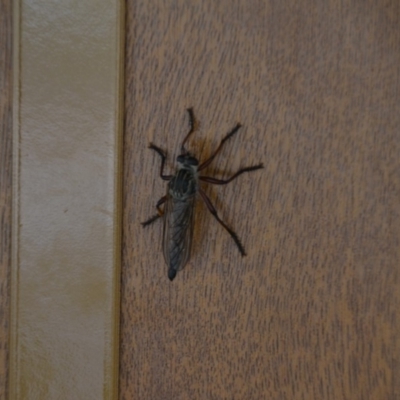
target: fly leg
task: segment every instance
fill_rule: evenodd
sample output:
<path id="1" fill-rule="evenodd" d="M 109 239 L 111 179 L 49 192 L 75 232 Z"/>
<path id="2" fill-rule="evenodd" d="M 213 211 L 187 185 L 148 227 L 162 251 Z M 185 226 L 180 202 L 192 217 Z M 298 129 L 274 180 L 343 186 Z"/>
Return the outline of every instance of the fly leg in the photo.
<path id="1" fill-rule="evenodd" d="M 208 209 L 220 224 L 226 229 L 233 239 L 239 250 L 242 256 L 246 256 L 245 250 L 238 237 L 235 232 L 226 225 L 219 217 L 215 208 L 206 194 L 200 189 L 199 188 L 199 192 L 206 205 Z"/>
<path id="2" fill-rule="evenodd" d="M 218 179 L 211 177 L 203 176 L 199 176 L 199 179 L 206 182 L 213 184 L 222 185 L 229 183 L 240 175 L 245 172 L 248 172 L 256 170 L 261 169 L 263 168 L 263 164 L 259 164 L 257 165 L 243 168 L 238 171 L 231 177 L 225 180 Z"/>
<path id="3" fill-rule="evenodd" d="M 221 140 L 220 144 L 214 153 L 205 161 L 199 166 L 198 171 L 200 171 L 206 168 L 213 160 L 221 150 L 223 146 L 223 144 L 239 130 L 242 125 L 239 123 Z"/>
<path id="4" fill-rule="evenodd" d="M 193 108 L 189 108 L 187 109 L 189 116 L 189 121 L 190 129 L 188 133 L 184 139 L 181 146 L 181 152 L 182 154 L 186 154 L 188 153 L 186 149 L 185 148 L 185 144 L 186 142 L 192 134 L 193 133 L 195 132 L 198 126 L 197 120 L 196 119 L 194 115 Z"/>
<path id="5" fill-rule="evenodd" d="M 170 180 L 172 176 L 170 175 L 164 175 L 163 172 L 165 164 L 166 158 L 166 154 L 158 147 L 151 143 L 150 142 L 149 148 L 155 151 L 160 155 L 161 159 L 160 176 L 163 180 Z"/>
<path id="6" fill-rule="evenodd" d="M 163 216 L 163 210 L 159 207 L 166 201 L 167 197 L 165 194 L 158 202 L 157 201 L 156 207 L 158 211 L 158 214 L 155 215 L 146 221 L 141 223 L 142 226 L 144 227 L 151 224 L 151 223 L 155 221 L 162 216 Z"/>

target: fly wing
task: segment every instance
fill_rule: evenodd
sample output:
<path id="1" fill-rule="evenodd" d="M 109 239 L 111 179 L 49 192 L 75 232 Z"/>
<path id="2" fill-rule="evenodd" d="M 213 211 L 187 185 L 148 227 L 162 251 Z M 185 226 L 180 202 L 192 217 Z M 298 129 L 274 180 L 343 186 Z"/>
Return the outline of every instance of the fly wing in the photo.
<path id="1" fill-rule="evenodd" d="M 164 211 L 163 251 L 165 260 L 168 267 L 168 275 L 170 280 L 173 280 L 179 270 L 183 269 L 190 257 L 190 252 L 193 234 L 194 214 L 194 195 L 184 200 L 178 200 L 168 195 Z"/>

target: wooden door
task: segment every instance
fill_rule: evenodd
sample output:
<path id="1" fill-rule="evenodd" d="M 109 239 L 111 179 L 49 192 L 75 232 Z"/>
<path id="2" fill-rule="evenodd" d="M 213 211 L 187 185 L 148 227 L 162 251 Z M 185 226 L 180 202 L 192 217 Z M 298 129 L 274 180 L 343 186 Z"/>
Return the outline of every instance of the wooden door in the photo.
<path id="1" fill-rule="evenodd" d="M 303 1 L 159 2 L 152 0 L 126 3 L 125 98 L 125 122 L 123 152 L 123 184 L 119 399 L 396 399 L 399 395 L 399 310 L 400 167 L 399 4 L 394 0 L 385 3 L 348 1 L 337 3 Z M 162 231 L 161 220 L 144 229 L 139 223 L 155 213 L 155 202 L 165 194 L 166 184 L 159 178 L 160 158 L 146 147 L 152 142 L 168 152 L 167 171 L 173 171 L 180 144 L 188 129 L 187 108 L 192 106 L 201 125 L 187 146 L 202 160 L 211 154 L 225 134 L 239 122 L 243 125 L 207 170 L 207 175 L 226 178 L 243 166 L 264 163 L 264 169 L 243 175 L 227 186 L 204 187 L 222 219 L 236 231 L 247 251 L 247 257 L 241 257 L 233 241 L 201 202 L 197 203 L 192 258 L 172 283 L 168 279 L 161 249 Z M 1 230 L 0 253 L 0 398 L 7 397 L 11 248 L 12 123 L 11 0 L 0 0 L 0 70 L 2 75 L 0 91 L 0 199 Z"/>
<path id="2" fill-rule="evenodd" d="M 397 315 L 399 303 L 399 174 L 400 168 L 399 99 L 399 8 L 396 2 L 360 4 L 356 2 L 329 3 L 304 1 L 172 2 L 142 1 L 128 3 L 127 16 L 124 169 L 123 257 L 120 398 L 193 399 L 396 399 L 399 350 Z M 172 283 L 168 279 L 161 251 L 162 227 L 159 220 L 144 230 L 139 223 L 155 213 L 155 202 L 166 193 L 166 183 L 159 178 L 160 157 L 147 148 L 150 141 L 168 152 L 167 170 L 172 172 L 181 141 L 188 130 L 187 107 L 193 107 L 201 127 L 188 146 L 201 160 L 210 155 L 224 136 L 238 121 L 244 125 L 207 170 L 208 175 L 227 178 L 240 167 L 264 162 L 265 169 L 242 176 L 227 186 L 205 188 L 221 216 L 239 235 L 249 255 L 242 258 L 230 237 L 199 200 L 191 261 Z"/>

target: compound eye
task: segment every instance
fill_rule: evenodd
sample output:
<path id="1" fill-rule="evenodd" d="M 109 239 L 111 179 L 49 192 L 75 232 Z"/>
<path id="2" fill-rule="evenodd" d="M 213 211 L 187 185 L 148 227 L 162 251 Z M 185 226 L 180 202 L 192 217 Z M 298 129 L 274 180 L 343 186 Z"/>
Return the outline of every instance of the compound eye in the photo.
<path id="1" fill-rule="evenodd" d="M 190 155 L 184 154 L 183 155 L 179 155 L 177 158 L 177 162 L 183 165 L 190 166 L 198 166 L 199 164 L 198 160 L 194 157 Z"/>
<path id="2" fill-rule="evenodd" d="M 198 160 L 194 157 L 188 157 L 187 162 L 189 165 L 196 166 L 199 164 Z"/>

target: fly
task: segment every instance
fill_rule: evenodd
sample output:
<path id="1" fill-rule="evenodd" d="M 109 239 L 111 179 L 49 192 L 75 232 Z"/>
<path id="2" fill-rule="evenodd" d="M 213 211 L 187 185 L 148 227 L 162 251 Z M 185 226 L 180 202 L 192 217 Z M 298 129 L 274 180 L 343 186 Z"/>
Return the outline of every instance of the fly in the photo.
<path id="1" fill-rule="evenodd" d="M 196 128 L 196 120 L 192 108 L 188 108 L 190 128 L 189 132 L 184 139 L 181 146 L 181 153 L 177 158 L 177 169 L 174 175 L 164 175 L 164 169 L 166 158 L 166 153 L 158 147 L 151 143 L 148 147 L 157 152 L 161 158 L 160 177 L 168 183 L 167 194 L 160 199 L 156 205 L 158 213 L 141 224 L 147 226 L 162 216 L 164 220 L 163 237 L 163 250 L 164 258 L 168 268 L 168 277 L 172 282 L 178 271 L 184 268 L 190 257 L 190 252 L 193 235 L 194 217 L 194 206 L 195 198 L 198 192 L 205 203 L 209 211 L 231 236 L 242 256 L 246 255 L 245 250 L 236 233 L 220 219 L 215 208 L 208 197 L 199 185 L 200 181 L 219 185 L 223 185 L 232 181 L 244 172 L 249 172 L 263 168 L 263 164 L 242 168 L 228 179 L 223 180 L 198 174 L 203 170 L 214 160 L 222 148 L 224 143 L 236 133 L 242 125 L 238 123 L 223 139 L 215 152 L 205 161 L 199 164 L 199 160 L 186 150 L 185 144 Z M 164 209 L 160 208 L 164 203 Z"/>

